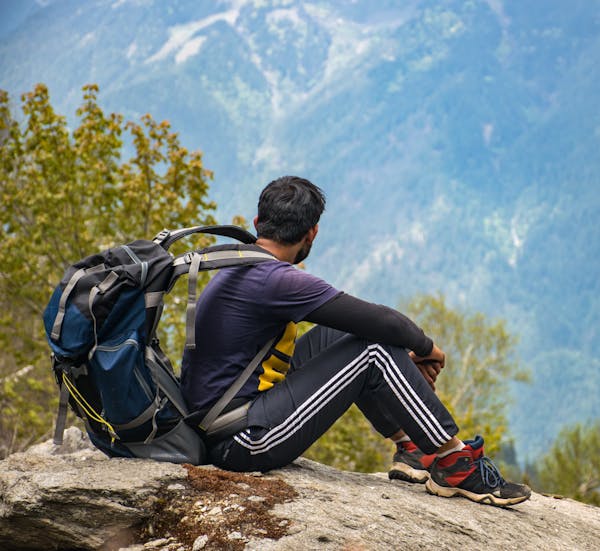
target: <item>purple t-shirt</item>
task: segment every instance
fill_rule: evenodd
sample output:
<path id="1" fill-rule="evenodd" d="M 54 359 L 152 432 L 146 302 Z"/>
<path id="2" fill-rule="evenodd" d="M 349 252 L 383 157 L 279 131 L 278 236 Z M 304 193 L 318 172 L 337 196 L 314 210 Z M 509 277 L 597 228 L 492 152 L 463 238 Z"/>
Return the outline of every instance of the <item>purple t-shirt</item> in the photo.
<path id="1" fill-rule="evenodd" d="M 263 346 L 273 337 L 277 338 L 272 348 L 236 397 L 251 399 L 284 379 L 294 350 L 296 331 L 295 324 L 337 295 L 339 291 L 321 279 L 302 271 L 287 263 L 273 260 L 250 266 L 226 268 L 219 271 L 202 292 L 197 304 L 195 329 L 196 349 L 184 351 L 182 366 L 182 391 L 190 409 L 199 410 L 210 406 L 220 398 Z"/>

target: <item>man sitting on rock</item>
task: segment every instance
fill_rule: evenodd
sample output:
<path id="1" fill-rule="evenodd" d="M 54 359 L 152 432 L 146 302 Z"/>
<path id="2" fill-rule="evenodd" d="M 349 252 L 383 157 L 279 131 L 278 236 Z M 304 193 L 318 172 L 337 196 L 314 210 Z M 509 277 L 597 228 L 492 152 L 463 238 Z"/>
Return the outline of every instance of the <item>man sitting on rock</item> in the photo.
<path id="1" fill-rule="evenodd" d="M 201 417 L 224 393 L 262 347 L 275 336 L 274 344 L 229 407 L 229 411 L 246 403 L 244 425 L 233 434 L 222 433 L 208 441 L 211 461 L 221 468 L 236 471 L 265 471 L 289 464 L 314 443 L 354 402 L 382 436 L 394 440 L 398 447 L 390 477 L 423 482 L 430 493 L 446 497 L 460 495 L 477 502 L 501 506 L 515 505 L 531 497 L 528 486 L 506 482 L 491 461 L 484 454 L 482 437 L 464 441 L 457 438 L 458 427 L 430 386 L 444 366 L 445 354 L 414 322 L 391 308 L 366 302 L 337 290 L 323 280 L 294 267 L 307 257 L 318 232 L 318 223 L 326 202 L 322 191 L 308 180 L 287 175 L 272 182 L 261 192 L 255 224 L 258 238 L 255 245 L 272 254 L 276 259 L 251 266 L 230 267 L 219 271 L 199 297 L 195 324 L 196 348 L 183 353 L 182 388 L 189 407 Z M 317 325 L 296 341 L 296 323 L 304 319 Z"/>

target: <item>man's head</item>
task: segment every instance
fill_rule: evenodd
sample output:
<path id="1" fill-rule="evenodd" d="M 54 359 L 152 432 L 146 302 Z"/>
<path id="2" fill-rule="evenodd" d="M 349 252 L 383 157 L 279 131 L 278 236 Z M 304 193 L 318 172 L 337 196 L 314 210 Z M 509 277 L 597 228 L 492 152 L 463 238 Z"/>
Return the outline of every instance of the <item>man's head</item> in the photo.
<path id="1" fill-rule="evenodd" d="M 308 180 L 294 176 L 284 176 L 273 181 L 267 185 L 261 193 L 258 204 L 258 215 L 255 223 L 258 237 L 270 239 L 282 244 L 291 245 L 298 243 L 307 233 L 311 229 L 316 226 L 325 207 L 325 197 L 323 191 Z"/>
<path id="2" fill-rule="evenodd" d="M 317 233 L 319 219 L 325 207 L 325 197 L 323 191 L 308 180 L 295 176 L 284 176 L 273 181 L 265 187 L 260 196 L 258 204 L 258 215 L 254 220 L 258 238 L 268 239 L 283 245 L 295 245 L 303 241 L 302 246 L 299 250 L 293 263 L 298 263 L 308 256 L 313 241 Z"/>

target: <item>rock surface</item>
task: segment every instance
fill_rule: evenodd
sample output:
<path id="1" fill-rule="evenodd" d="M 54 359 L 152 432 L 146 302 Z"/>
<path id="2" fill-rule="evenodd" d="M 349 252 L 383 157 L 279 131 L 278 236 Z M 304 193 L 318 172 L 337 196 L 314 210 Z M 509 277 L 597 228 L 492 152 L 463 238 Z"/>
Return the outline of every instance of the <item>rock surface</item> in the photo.
<path id="1" fill-rule="evenodd" d="M 202 549 L 295 550 L 335 550 L 356 551 L 400 549 L 492 549 L 600 550 L 600 509 L 570 500 L 534 494 L 529 501 L 509 509 L 478 505 L 461 498 L 445 499 L 428 495 L 423 486 L 388 480 L 386 474 L 365 474 L 344 472 L 302 459 L 283 469 L 264 475 L 257 473 L 227 473 L 211 467 L 189 467 L 143 460 L 110 460 L 92 448 L 78 429 L 68 429 L 64 446 L 58 449 L 49 442 L 0 461 L 0 549 L 70 549 L 198 551 Z"/>

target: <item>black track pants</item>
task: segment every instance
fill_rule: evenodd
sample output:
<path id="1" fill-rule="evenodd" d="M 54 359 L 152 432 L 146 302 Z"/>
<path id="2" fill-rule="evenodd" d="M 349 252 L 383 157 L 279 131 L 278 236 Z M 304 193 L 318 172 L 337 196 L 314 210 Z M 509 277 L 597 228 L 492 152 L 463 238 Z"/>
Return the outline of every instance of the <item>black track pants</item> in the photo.
<path id="1" fill-rule="evenodd" d="M 248 429 L 210 447 L 211 460 L 216 466 L 235 471 L 265 471 L 286 465 L 298 457 L 311 445 L 355 402 L 379 433 L 388 438 L 402 428 L 425 453 L 432 453 L 459 431 L 449 413 L 431 389 L 404 349 L 370 342 L 336 330 L 317 326 L 298 340 L 290 371 L 285 380 L 257 397 L 248 410 Z"/>

